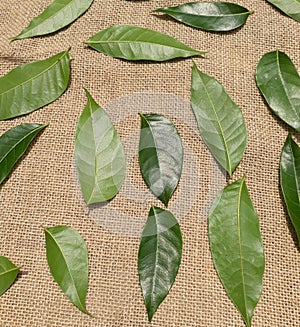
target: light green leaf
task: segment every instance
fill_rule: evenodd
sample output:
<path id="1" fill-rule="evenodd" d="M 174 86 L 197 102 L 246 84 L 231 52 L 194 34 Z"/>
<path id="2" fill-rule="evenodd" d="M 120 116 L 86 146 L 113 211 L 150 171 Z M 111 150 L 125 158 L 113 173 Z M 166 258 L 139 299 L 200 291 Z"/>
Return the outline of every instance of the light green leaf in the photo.
<path id="1" fill-rule="evenodd" d="M 79 233 L 75 230 L 66 226 L 54 226 L 56 227 L 44 228 L 46 243 L 46 249 L 47 259 L 51 274 L 62 290 L 74 305 L 78 307 L 82 312 L 87 313 L 85 302 L 88 285 L 88 253 L 85 242 Z"/>
<path id="2" fill-rule="evenodd" d="M 87 90 L 86 92 L 88 102 L 81 115 L 77 126 L 75 144 L 75 157 L 80 186 L 84 199 L 88 205 L 94 203 L 106 201 L 112 199 L 118 192 L 124 179 L 126 170 L 126 164 L 124 150 L 118 135 L 110 119 L 106 113 L 94 100 Z"/>
<path id="3" fill-rule="evenodd" d="M 0 78 L 0 120 L 10 119 L 11 118 L 29 113 L 57 99 L 66 89 L 68 85 L 70 76 L 70 68 L 69 49 L 45 60 L 24 64 L 17 67 L 4 76 Z"/>
<path id="4" fill-rule="evenodd" d="M 244 179 L 240 179 L 224 188 L 214 201 L 209 216 L 209 239 L 212 256 L 215 267 L 221 281 L 228 295 L 241 314 L 247 326 L 251 327 L 251 320 L 262 291 L 264 267 L 265 263 L 264 258 L 263 248 L 259 226 L 258 217 L 251 201 Z"/>
<path id="5" fill-rule="evenodd" d="M 3 256 L 0 256 L 0 296 L 12 285 L 16 278 L 19 272 L 19 268 L 14 265 L 10 260 Z"/>
<path id="6" fill-rule="evenodd" d="M 148 314 L 149 321 L 151 321 L 154 314 L 161 303 L 167 295 L 174 282 L 180 265 L 182 252 L 182 239 L 179 225 L 175 217 L 168 211 L 156 207 L 152 207 L 149 212 L 148 218 L 142 234 L 138 256 L 138 269 L 140 284 Z"/>
<path id="7" fill-rule="evenodd" d="M 173 123 L 163 116 L 155 114 L 141 114 L 141 129 L 139 147 L 139 162 L 141 171 L 144 179 L 147 185 L 156 197 L 157 197 L 167 206 L 169 201 L 177 186 L 181 175 L 183 160 L 183 148 L 180 137 L 176 128 Z"/>
<path id="8" fill-rule="evenodd" d="M 267 103 L 274 113 L 286 123 L 300 132 L 300 77 L 294 65 L 288 56 L 284 53 L 277 50 L 276 51 L 270 52 L 263 55 L 258 64 L 256 70 L 256 82 Z"/>
<path id="9" fill-rule="evenodd" d="M 287 15 L 299 22 L 300 22 L 300 0 L 269 0 L 267 1 L 275 6 Z"/>
<path id="10" fill-rule="evenodd" d="M 289 216 L 295 229 L 298 239 L 300 245 L 300 149 L 298 145 L 292 139 L 291 135 L 288 135 L 283 148 L 281 156 L 280 165 L 280 182 L 282 191 L 287 208 Z"/>
<path id="11" fill-rule="evenodd" d="M 153 11 L 164 13 L 187 25 L 209 31 L 219 31 L 221 32 L 233 30 L 245 24 L 248 17 L 251 12 L 239 5 L 231 3 L 221 2 L 190 2 L 177 6 L 160 8 Z"/>
<path id="12" fill-rule="evenodd" d="M 16 163 L 21 157 L 29 146 L 32 140 L 36 137 L 39 132 L 47 126 L 47 124 L 21 124 L 9 130 L 0 136 L 0 184 L 5 180 L 13 168 Z"/>
<path id="13" fill-rule="evenodd" d="M 240 109 L 233 101 L 226 92 L 222 85 L 216 80 L 200 71 L 194 63 L 192 75 L 191 98 L 191 102 L 194 113 L 197 120 L 200 133 L 204 141 L 216 159 L 225 170 L 229 173 L 230 177 L 242 158 L 246 146 L 247 138 L 247 133 L 245 123 Z"/>
<path id="14" fill-rule="evenodd" d="M 114 25 L 101 31 L 93 36 L 88 40 L 85 43 L 96 50 L 110 56 L 130 60 L 142 60 L 163 61 L 181 57 L 188 57 L 200 55 L 203 55 L 205 52 L 192 49 L 176 39 L 168 35 L 159 32 L 136 26 L 128 25 Z"/>
<path id="15" fill-rule="evenodd" d="M 74 21 L 86 11 L 92 4 L 93 0 L 54 0 L 40 15 L 34 18 L 26 28 L 22 30 L 20 34 L 11 38 L 14 40 L 28 38 L 47 34 L 52 33 L 59 30 L 68 25 Z"/>

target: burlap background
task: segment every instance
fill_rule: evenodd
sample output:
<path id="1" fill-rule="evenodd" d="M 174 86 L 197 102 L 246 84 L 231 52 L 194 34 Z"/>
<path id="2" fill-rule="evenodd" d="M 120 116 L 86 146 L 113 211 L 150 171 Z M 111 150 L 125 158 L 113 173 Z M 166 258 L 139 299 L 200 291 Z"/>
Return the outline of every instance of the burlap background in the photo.
<path id="1" fill-rule="evenodd" d="M 210 188 L 219 187 L 221 182 L 215 183 L 210 155 L 193 128 L 195 124 L 188 107 L 192 63 L 190 59 L 159 63 L 133 63 L 107 57 L 86 47 L 82 42 L 98 31 L 113 24 L 123 23 L 140 25 L 167 33 L 196 48 L 209 51 L 206 58 L 195 58 L 198 67 L 219 80 L 243 111 L 249 133 L 247 149 L 244 158 L 234 175 L 234 180 L 246 173 L 249 190 L 259 216 L 266 257 L 263 294 L 254 314 L 253 326 L 300 326 L 300 257 L 294 233 L 290 226 L 279 190 L 278 171 L 280 152 L 288 130 L 268 109 L 255 85 L 254 74 L 258 60 L 266 52 L 279 49 L 286 52 L 300 69 L 299 42 L 300 24 L 283 15 L 264 0 L 230 0 L 255 11 L 245 26 L 235 32 L 220 34 L 203 32 L 183 25 L 167 18 L 158 18 L 149 12 L 157 7 L 180 4 L 180 1 L 134 1 L 118 0 L 112 1 L 96 0 L 88 12 L 69 27 L 53 35 L 9 43 L 8 38 L 15 35 L 48 5 L 50 1 L 29 0 L 22 2 L 15 0 L 1 0 L 0 8 L 0 75 L 4 74 L 19 64 L 46 58 L 71 46 L 72 78 L 67 92 L 58 100 L 42 109 L 24 117 L 0 123 L 0 133 L 22 122 L 50 123 L 49 127 L 42 133 L 0 190 L 1 221 L 0 226 L 0 252 L 22 268 L 18 280 L 0 299 L 0 325 L 5 327 L 42 326 L 149 326 L 138 282 L 137 259 L 139 239 L 131 230 L 126 231 L 126 217 L 131 217 L 134 224 L 141 228 L 151 204 L 159 204 L 147 191 L 139 173 L 136 155 L 128 159 L 127 185 L 132 186 L 131 195 L 124 191 L 111 203 L 110 228 L 93 217 L 84 206 L 79 192 L 74 172 L 73 145 L 76 123 L 86 101 L 82 87 L 87 87 L 98 103 L 106 107 L 128 149 L 139 128 L 139 118 L 135 113 L 141 109 L 168 115 L 178 127 L 189 155 L 197 162 L 197 169 L 185 161 L 183 179 L 169 206 L 179 215 L 184 241 L 182 264 L 172 290 L 153 318 L 152 326 L 244 326 L 243 321 L 223 290 L 212 264 L 207 237 L 207 221 L 202 216 Z M 87 307 L 93 316 L 84 315 L 70 303 L 53 280 L 46 262 L 44 236 L 40 226 L 52 226 L 65 224 L 76 228 L 85 239 L 89 250 L 90 274 Z M 156 98 L 166 101 L 160 110 L 159 102 L 152 106 Z M 135 199 L 133 190 L 146 196 Z M 187 208 L 180 217 L 179 208 L 183 205 Z M 124 216 L 118 232 L 119 216 Z M 190 188 L 188 192 L 181 189 L 182 185 Z M 184 112 L 179 115 L 181 101 Z"/>

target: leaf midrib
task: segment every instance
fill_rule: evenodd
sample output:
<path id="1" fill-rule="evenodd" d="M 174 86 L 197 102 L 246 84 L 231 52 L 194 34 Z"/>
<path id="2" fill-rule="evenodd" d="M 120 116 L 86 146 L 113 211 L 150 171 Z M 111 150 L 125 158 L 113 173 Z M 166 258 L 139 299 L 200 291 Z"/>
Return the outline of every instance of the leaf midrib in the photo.
<path id="1" fill-rule="evenodd" d="M 292 161 L 294 176 L 298 198 L 298 207 L 300 203 L 299 204 L 300 200 L 299 187 L 298 178 L 297 180 L 296 166 L 294 153 L 293 151 L 291 141 L 292 143 L 292 139 L 290 139 L 289 146 L 291 151 L 292 157 Z"/>
<path id="2" fill-rule="evenodd" d="M 195 14 L 180 12 L 174 10 L 167 10 L 170 11 L 173 15 L 173 13 L 178 14 L 178 13 L 181 14 L 189 16 L 202 17 L 217 18 L 238 16 L 249 15 L 251 14 L 251 11 L 247 11 L 242 13 L 230 14 L 215 15 Z M 165 13 L 169 14 L 168 13 L 167 11 L 159 11 Z"/>
<path id="3" fill-rule="evenodd" d="M 4 275 L 14 271 L 18 271 L 19 269 L 19 267 L 14 267 L 10 269 L 2 272 L 1 271 L 0 276 L 4 276 Z"/>

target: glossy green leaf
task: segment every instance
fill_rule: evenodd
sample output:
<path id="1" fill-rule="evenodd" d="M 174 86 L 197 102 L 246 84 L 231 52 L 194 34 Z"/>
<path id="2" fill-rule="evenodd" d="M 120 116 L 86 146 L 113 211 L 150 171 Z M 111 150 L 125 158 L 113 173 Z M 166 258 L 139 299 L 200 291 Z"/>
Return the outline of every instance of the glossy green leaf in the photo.
<path id="1" fill-rule="evenodd" d="M 11 118 L 29 113 L 57 99 L 66 89 L 68 85 L 70 76 L 70 68 L 69 49 L 45 60 L 24 64 L 17 67 L 4 76 L 0 78 L 0 120 L 10 119 Z"/>
<path id="2" fill-rule="evenodd" d="M 300 244 L 300 150 L 299 146 L 295 143 L 290 135 L 288 135 L 282 151 L 280 163 L 280 179 L 281 187 L 285 202 L 287 207 L 288 213 L 294 227 Z"/>
<path id="3" fill-rule="evenodd" d="M 233 30 L 245 24 L 248 17 L 251 12 L 239 5 L 225 2 L 190 2 L 177 6 L 160 8 L 155 10 L 154 12 L 164 13 L 185 24 L 194 27 L 209 31 L 219 31 L 221 32 Z"/>
<path id="4" fill-rule="evenodd" d="M 263 248 L 259 225 L 258 217 L 251 201 L 244 179 L 240 179 L 224 188 L 214 201 L 209 216 L 209 237 L 210 247 L 215 268 L 224 287 L 228 295 L 241 314 L 247 326 L 251 327 L 251 320 L 262 291 L 264 267 L 265 264 Z"/>
<path id="5" fill-rule="evenodd" d="M 93 36 L 88 40 L 85 43 L 96 50 L 110 56 L 130 60 L 142 60 L 163 61 L 181 57 L 188 57 L 202 55 L 206 52 L 195 50 L 187 46 L 178 40 L 168 35 L 159 32 L 136 26 L 128 25 L 114 25 L 101 31 Z"/>
<path id="6" fill-rule="evenodd" d="M 147 185 L 156 197 L 158 198 L 167 206 L 169 201 L 177 186 L 181 175 L 183 160 L 183 148 L 180 137 L 176 128 L 171 121 L 163 116 L 155 114 L 140 114 L 141 118 L 141 127 L 139 147 L 139 162 L 142 175 Z"/>
<path id="7" fill-rule="evenodd" d="M 51 274 L 62 290 L 72 303 L 79 308 L 82 312 L 87 313 L 85 301 L 88 285 L 88 253 L 86 245 L 80 234 L 75 230 L 66 226 L 54 226 L 56 227 L 44 228 L 46 243 L 46 251 L 47 259 Z"/>
<path id="8" fill-rule="evenodd" d="M 287 15 L 299 22 L 300 22 L 300 0 L 269 0 L 267 1 L 275 6 Z"/>
<path id="9" fill-rule="evenodd" d="M 242 158 L 246 146 L 247 138 L 247 132 L 242 113 L 239 108 L 228 95 L 222 85 L 216 80 L 200 71 L 194 63 L 192 75 L 191 98 L 191 102 L 194 113 L 197 120 L 200 133 L 204 141 L 216 159 L 225 170 L 229 173 L 230 177 Z"/>
<path id="10" fill-rule="evenodd" d="M 300 77 L 294 65 L 288 56 L 284 53 L 277 50 L 265 54 L 260 60 L 256 69 L 256 82 L 267 103 L 274 113 L 286 123 L 300 132 Z"/>
<path id="11" fill-rule="evenodd" d="M 75 144 L 75 157 L 80 186 L 84 199 L 88 205 L 94 203 L 106 201 L 112 199 L 118 192 L 124 179 L 126 170 L 126 161 L 123 146 L 117 133 L 109 117 L 106 113 L 94 100 L 87 90 L 86 92 L 88 102 L 81 115 L 77 126 Z"/>
<path id="12" fill-rule="evenodd" d="M 0 296 L 12 285 L 16 278 L 19 272 L 19 268 L 13 264 L 10 260 L 3 256 L 0 256 Z"/>
<path id="13" fill-rule="evenodd" d="M 149 322 L 158 308 L 167 295 L 174 282 L 180 265 L 182 252 L 182 239 L 179 225 L 175 217 L 168 211 L 156 207 L 152 207 L 149 212 L 148 218 L 142 234 L 138 256 L 138 269 L 140 284 L 148 314 Z"/>
<path id="14" fill-rule="evenodd" d="M 26 28 L 22 30 L 20 34 L 12 38 L 14 40 L 28 38 L 47 34 L 55 32 L 59 30 L 68 25 L 74 21 L 86 11 L 92 4 L 93 0 L 54 0 L 40 15 L 34 18 Z"/>
<path id="15" fill-rule="evenodd" d="M 32 140 L 36 137 L 39 132 L 47 126 L 47 124 L 33 124 L 25 123 L 12 128 L 0 136 L 0 184 L 5 180 L 13 168 L 16 163 L 24 153 L 29 146 Z"/>

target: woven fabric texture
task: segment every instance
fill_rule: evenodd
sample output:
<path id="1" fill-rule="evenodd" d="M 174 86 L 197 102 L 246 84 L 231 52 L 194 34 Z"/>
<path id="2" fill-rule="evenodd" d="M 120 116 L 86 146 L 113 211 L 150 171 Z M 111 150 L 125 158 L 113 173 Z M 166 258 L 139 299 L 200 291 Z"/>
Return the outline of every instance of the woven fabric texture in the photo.
<path id="1" fill-rule="evenodd" d="M 142 26 L 172 35 L 195 49 L 208 51 L 207 56 L 194 58 L 199 69 L 219 80 L 242 111 L 248 128 L 248 144 L 243 160 L 234 174 L 234 180 L 246 174 L 248 189 L 259 216 L 266 259 L 263 292 L 253 318 L 253 327 L 272 326 L 300 326 L 300 255 L 295 234 L 288 218 L 279 187 L 279 157 L 289 128 L 271 113 L 256 86 L 254 76 L 257 63 L 264 53 L 277 49 L 285 52 L 300 70 L 299 41 L 300 25 L 263 0 L 230 0 L 254 11 L 243 28 L 227 33 L 210 33 L 191 28 L 164 16 L 150 13 L 158 7 L 181 4 L 181 1 L 157 1 L 95 0 L 89 10 L 70 26 L 52 35 L 11 42 L 9 38 L 17 34 L 51 2 L 31 0 L 23 2 L 15 0 L 1 0 L 0 5 L 0 71 L 1 77 L 19 64 L 44 59 L 71 47 L 71 82 L 66 92 L 56 101 L 26 116 L 0 122 L 0 133 L 23 122 L 49 123 L 0 189 L 0 253 L 22 268 L 19 277 L 13 285 L 0 299 L 0 327 L 48 326 L 112 326 L 149 326 L 138 280 L 137 261 L 140 234 L 151 204 L 160 205 L 144 184 L 138 168 L 137 149 L 140 123 L 138 112 L 153 112 L 166 115 L 174 122 L 183 140 L 186 155 L 181 182 L 170 202 L 170 209 L 179 219 L 183 236 L 183 252 L 182 263 L 172 289 L 152 320 L 152 327 L 186 327 L 190 326 L 213 327 L 244 326 L 243 320 L 227 296 L 214 269 L 209 249 L 207 231 L 207 212 L 212 199 L 227 181 L 200 138 L 189 103 L 192 59 L 176 60 L 162 63 L 132 62 L 111 58 L 88 48 L 83 42 L 100 30 L 114 24 L 129 24 Z M 125 183 L 117 197 L 107 205 L 86 208 L 79 190 L 74 162 L 74 138 L 77 121 L 86 103 L 84 87 L 88 89 L 98 103 L 105 108 L 112 119 L 124 144 L 127 157 L 127 171 Z M 87 308 L 91 316 L 83 314 L 72 305 L 53 280 L 46 261 L 44 235 L 41 226 L 49 227 L 62 224 L 75 228 L 84 238 L 88 246 L 90 269 Z"/>

